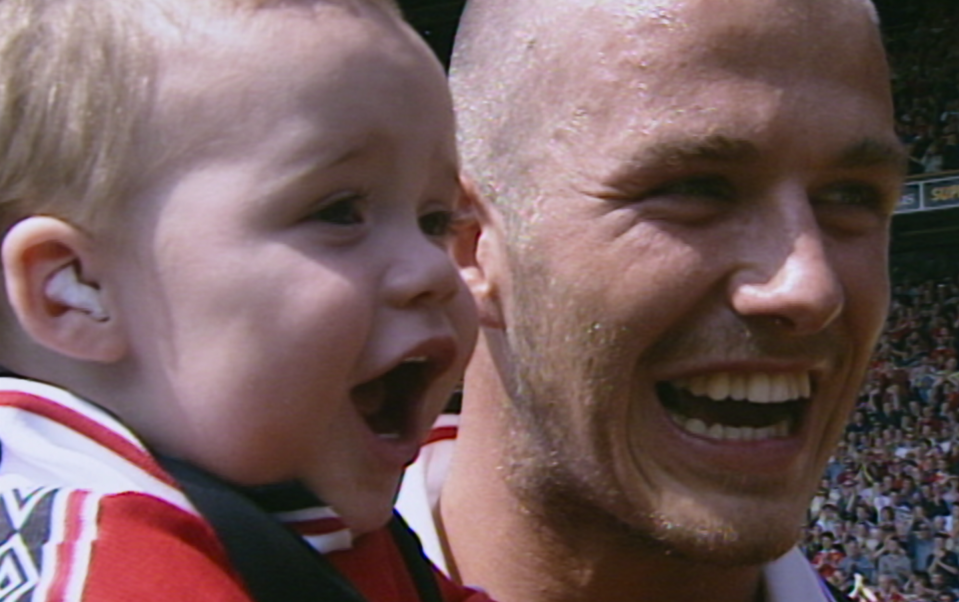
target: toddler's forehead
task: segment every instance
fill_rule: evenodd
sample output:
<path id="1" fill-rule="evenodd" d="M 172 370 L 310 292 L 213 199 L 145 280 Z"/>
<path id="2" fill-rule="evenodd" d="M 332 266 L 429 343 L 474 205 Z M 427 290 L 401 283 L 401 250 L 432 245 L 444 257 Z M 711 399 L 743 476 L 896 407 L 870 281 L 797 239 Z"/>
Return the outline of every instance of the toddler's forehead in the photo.
<path id="1" fill-rule="evenodd" d="M 201 148 L 239 128 L 276 120 L 283 114 L 301 111 L 306 107 L 315 112 L 339 110 L 346 104 L 363 104 L 370 100 L 370 88 L 398 87 L 408 81 L 423 82 L 423 87 L 447 95 L 441 67 L 425 46 L 405 24 L 393 15 L 376 7 L 373 1 L 338 1 L 279 3 L 281 7 L 229 13 L 228 18 L 201 19 L 173 35 L 165 35 L 158 53 L 158 82 L 149 143 L 168 155 L 177 147 Z M 314 8 L 305 11 L 301 4 Z"/>

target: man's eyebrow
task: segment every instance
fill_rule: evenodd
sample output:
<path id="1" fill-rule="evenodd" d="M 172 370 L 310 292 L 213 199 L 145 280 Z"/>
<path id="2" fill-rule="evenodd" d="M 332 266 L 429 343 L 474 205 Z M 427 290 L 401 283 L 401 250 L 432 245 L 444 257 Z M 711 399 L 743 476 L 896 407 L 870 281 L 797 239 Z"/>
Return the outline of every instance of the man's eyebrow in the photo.
<path id="1" fill-rule="evenodd" d="M 739 162 L 757 159 L 761 154 L 757 146 L 750 141 L 721 135 L 713 135 L 702 138 L 697 138 L 675 141 L 669 141 L 655 146 L 649 150 L 647 159 L 652 159 L 655 163 L 670 165 L 681 165 L 688 162 L 695 161 L 728 162 Z"/>
<path id="2" fill-rule="evenodd" d="M 688 162 L 702 161 L 717 162 L 742 162 L 759 159 L 762 153 L 756 145 L 750 141 L 718 134 L 702 138 L 666 142 L 649 149 L 643 162 L 651 161 L 661 165 L 673 165 L 678 166 Z M 907 164 L 907 152 L 901 145 L 874 138 L 865 138 L 848 146 L 840 153 L 835 163 L 838 168 L 850 169 L 880 167 L 889 167 L 905 171 Z"/>
<path id="3" fill-rule="evenodd" d="M 617 190 L 623 188 L 624 184 L 640 179 L 642 174 L 681 169 L 685 166 L 698 163 L 744 163 L 758 160 L 762 156 L 759 148 L 753 143 L 747 140 L 720 134 L 715 135 L 669 139 L 644 148 L 624 162 L 604 181 L 607 186 Z"/>
<path id="4" fill-rule="evenodd" d="M 848 147 L 840 154 L 837 163 L 838 167 L 849 169 L 879 167 L 890 167 L 905 172 L 907 164 L 907 154 L 902 145 L 889 143 L 871 138 L 866 138 Z"/>

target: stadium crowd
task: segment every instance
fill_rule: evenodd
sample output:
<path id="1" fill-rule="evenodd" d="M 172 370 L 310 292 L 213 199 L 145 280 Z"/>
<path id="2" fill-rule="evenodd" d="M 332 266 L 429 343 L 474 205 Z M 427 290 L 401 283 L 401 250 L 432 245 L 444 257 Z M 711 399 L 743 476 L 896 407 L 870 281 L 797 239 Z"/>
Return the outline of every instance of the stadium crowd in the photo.
<path id="1" fill-rule="evenodd" d="M 803 544 L 806 554 L 825 578 L 862 600 L 933 602 L 955 602 L 959 597 L 959 411 L 959 251 L 937 250 L 933 253 L 894 258 L 894 285 L 889 319 L 846 434 L 823 476 L 821 488 L 811 503 Z"/>
<path id="2" fill-rule="evenodd" d="M 803 550 L 824 577 L 857 600 L 873 602 L 956 602 L 959 598 L 959 338 L 959 249 L 939 249 L 893 257 L 893 290 L 889 318 L 846 434 L 823 476 L 820 489 L 812 501 L 802 543 Z M 943 0 L 904 3 L 876 0 L 885 21 L 892 24 L 884 29 L 892 67 L 898 132 L 910 151 L 910 174 L 959 170 L 959 38 L 952 34 L 959 28 L 959 3 Z"/>
<path id="3" fill-rule="evenodd" d="M 897 3 L 877 1 L 885 22 L 889 23 L 884 32 L 892 66 L 893 86 L 897 111 L 897 127 L 901 138 L 910 150 L 910 174 L 934 173 L 959 169 L 959 37 L 953 35 L 959 25 L 959 4 L 951 0 L 927 0 L 923 2 Z"/>

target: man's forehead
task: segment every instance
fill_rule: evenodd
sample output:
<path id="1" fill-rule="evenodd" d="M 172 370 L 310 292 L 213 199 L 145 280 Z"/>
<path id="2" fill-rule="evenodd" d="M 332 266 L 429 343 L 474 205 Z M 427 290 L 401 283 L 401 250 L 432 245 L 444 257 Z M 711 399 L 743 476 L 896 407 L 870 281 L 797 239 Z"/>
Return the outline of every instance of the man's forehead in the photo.
<path id="1" fill-rule="evenodd" d="M 645 47 L 652 53 L 668 54 L 681 49 L 676 59 L 689 60 L 689 54 L 712 54 L 750 46 L 746 39 L 766 36 L 773 43 L 785 39 L 816 39 L 818 43 L 805 48 L 807 55 L 814 56 L 818 47 L 861 43 L 863 32 L 875 38 L 877 17 L 870 0 L 534 0 L 523 10 L 515 13 L 516 25 L 536 33 L 534 43 L 560 49 L 570 45 L 579 46 L 594 40 L 607 41 L 606 48 L 624 51 Z M 827 31 L 836 34 L 827 38 L 820 37 Z M 621 35 L 610 35 L 614 30 Z"/>
<path id="2" fill-rule="evenodd" d="M 496 67 L 503 83 L 519 77 L 525 87 L 533 84 L 536 96 L 564 100 L 550 105 L 554 110 L 567 111 L 569 103 L 600 104 L 615 97 L 616 106 L 622 106 L 624 95 L 641 102 L 647 89 L 656 85 L 657 108 L 664 109 L 688 96 L 690 85 L 708 86 L 713 77 L 705 72 L 739 74 L 742 78 L 786 87 L 803 78 L 829 78 L 886 93 L 888 74 L 878 32 L 869 15 L 875 15 L 868 0 L 622 0 L 533 0 L 522 9 L 509 9 L 513 17 L 498 21 L 515 53 L 523 54 L 523 61 L 501 60 Z M 475 0 L 481 4 L 498 4 L 499 0 Z M 480 8 L 478 21 L 486 20 Z"/>
<path id="3" fill-rule="evenodd" d="M 551 25 L 551 17 L 579 16 L 587 12 L 596 15 L 604 13 L 620 20 L 627 25 L 644 22 L 667 28 L 681 28 L 709 16 L 712 23 L 729 23 L 736 22 L 762 25 L 764 21 L 786 20 L 795 27 L 802 27 L 822 17 L 830 18 L 843 15 L 856 19 L 866 16 L 877 26 L 878 18 L 871 0 L 528 0 L 520 4 L 512 0 L 471 0 L 473 9 L 482 14 L 486 12 L 485 20 L 496 19 L 501 26 L 508 20 L 515 24 L 532 24 Z M 577 35 L 590 28 L 581 27 L 576 30 Z"/>
<path id="4" fill-rule="evenodd" d="M 775 22 L 788 31 L 811 21 L 806 14 L 799 20 L 796 15 L 811 12 L 811 5 L 821 5 L 825 8 L 849 4 L 859 4 L 868 0 L 525 0 L 470 0 L 460 25 L 454 57 L 454 76 L 476 65 L 483 68 L 475 75 L 495 78 L 499 81 L 541 79 L 548 70 L 557 78 L 560 74 L 576 79 L 578 68 L 568 63 L 573 60 L 588 68 L 634 56 L 636 65 L 646 68 L 646 56 L 674 58 L 678 61 L 689 61 L 692 50 L 708 51 L 702 29 L 713 23 L 722 23 L 736 35 L 766 29 Z M 560 68 L 543 69 L 556 61 Z M 685 40 L 686 48 L 676 45 L 677 40 Z"/>
<path id="5" fill-rule="evenodd" d="M 536 72 L 540 95 L 561 100 L 550 105 L 559 121 L 569 120 L 575 130 L 577 115 L 594 116 L 608 112 L 625 114 L 617 118 L 620 128 L 630 126 L 620 120 L 631 114 L 641 119 L 641 130 L 654 130 L 658 119 L 666 124 L 677 115 L 695 118 L 697 113 L 712 128 L 715 121 L 707 114 L 715 110 L 714 83 L 721 80 L 734 83 L 740 101 L 748 101 L 760 111 L 773 111 L 778 107 L 756 105 L 776 100 L 764 92 L 771 87 L 788 94 L 805 81 L 869 92 L 876 97 L 888 96 L 888 75 L 878 35 L 860 0 L 738 0 L 734 2 L 719 0 L 559 0 L 555 7 L 559 15 L 548 30 L 529 37 L 541 63 Z M 579 23 L 578 27 L 563 26 L 566 19 Z M 799 103 L 811 100 L 794 96 Z M 643 106 L 642 112 L 628 109 Z"/>

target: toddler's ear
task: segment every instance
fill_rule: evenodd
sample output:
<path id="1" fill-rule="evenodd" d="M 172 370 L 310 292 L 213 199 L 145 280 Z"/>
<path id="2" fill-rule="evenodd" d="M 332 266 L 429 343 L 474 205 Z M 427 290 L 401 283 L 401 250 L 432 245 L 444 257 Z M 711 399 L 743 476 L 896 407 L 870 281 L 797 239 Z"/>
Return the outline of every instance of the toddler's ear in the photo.
<path id="1" fill-rule="evenodd" d="M 75 227 L 59 219 L 45 216 L 31 216 L 15 224 L 4 238 L 2 249 L 3 268 L 6 290 L 10 304 L 22 328 L 35 342 L 61 354 L 75 359 L 107 363 L 118 361 L 126 354 L 125 338 L 96 279 L 96 247 L 90 237 Z"/>

